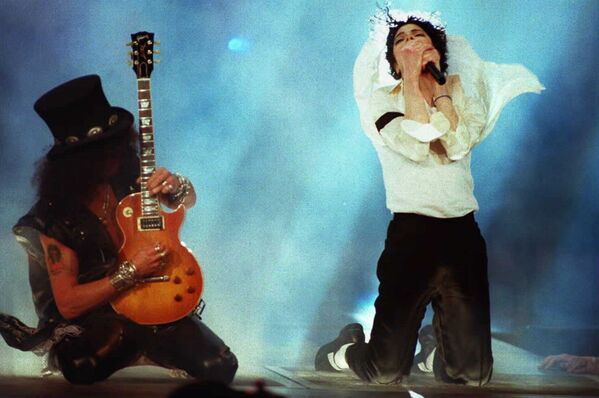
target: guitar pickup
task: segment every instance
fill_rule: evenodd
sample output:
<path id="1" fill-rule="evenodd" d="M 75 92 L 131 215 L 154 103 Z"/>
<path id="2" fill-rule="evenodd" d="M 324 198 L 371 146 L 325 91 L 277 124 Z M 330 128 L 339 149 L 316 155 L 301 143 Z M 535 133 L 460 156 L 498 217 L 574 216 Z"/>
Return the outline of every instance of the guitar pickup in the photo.
<path id="1" fill-rule="evenodd" d="M 161 216 L 153 216 L 151 217 L 139 217 L 137 221 L 138 231 L 158 231 L 164 229 L 164 218 Z"/>

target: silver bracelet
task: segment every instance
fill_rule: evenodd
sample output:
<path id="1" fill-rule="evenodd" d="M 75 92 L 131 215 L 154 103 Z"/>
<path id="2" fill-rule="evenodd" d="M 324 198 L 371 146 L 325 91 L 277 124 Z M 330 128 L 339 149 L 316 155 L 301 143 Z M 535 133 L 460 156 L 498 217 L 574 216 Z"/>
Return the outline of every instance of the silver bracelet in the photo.
<path id="1" fill-rule="evenodd" d="M 169 200 L 171 203 L 178 204 L 182 203 L 187 196 L 191 190 L 191 183 L 189 179 L 177 173 L 172 174 L 177 178 L 178 182 L 178 188 L 176 192 L 169 194 Z"/>
<path id="2" fill-rule="evenodd" d="M 129 261 L 125 261 L 120 264 L 117 269 L 109 278 L 110 284 L 119 292 L 134 286 L 137 282 L 136 272 L 137 272 L 135 265 Z"/>
<path id="3" fill-rule="evenodd" d="M 434 97 L 433 96 L 432 102 L 435 107 L 436 105 L 436 101 L 440 99 L 441 98 L 446 97 L 452 100 L 452 97 L 449 95 L 445 94 Z"/>

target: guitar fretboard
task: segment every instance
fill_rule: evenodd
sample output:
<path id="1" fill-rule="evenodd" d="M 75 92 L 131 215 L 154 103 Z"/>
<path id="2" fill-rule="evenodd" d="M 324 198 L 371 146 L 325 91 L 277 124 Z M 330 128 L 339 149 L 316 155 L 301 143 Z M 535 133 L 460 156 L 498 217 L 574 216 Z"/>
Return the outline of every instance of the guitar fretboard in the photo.
<path id="1" fill-rule="evenodd" d="M 150 83 L 150 78 L 138 78 L 138 106 L 140 139 L 140 165 L 141 187 L 141 201 L 142 217 L 155 216 L 159 216 L 159 202 L 157 197 L 152 197 L 147 187 L 147 181 L 156 169 L 155 156 L 154 133 L 153 129 L 152 110 Z"/>

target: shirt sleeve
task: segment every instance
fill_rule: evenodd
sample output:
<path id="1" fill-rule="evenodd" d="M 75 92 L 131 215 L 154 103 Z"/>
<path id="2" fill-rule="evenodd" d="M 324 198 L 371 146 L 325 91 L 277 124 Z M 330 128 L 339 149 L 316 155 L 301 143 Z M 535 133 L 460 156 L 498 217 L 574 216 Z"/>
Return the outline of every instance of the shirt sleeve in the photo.
<path id="1" fill-rule="evenodd" d="M 440 141 L 444 148 L 449 159 L 453 161 L 459 160 L 468 154 L 473 147 L 481 141 L 483 131 L 486 119 L 486 112 L 482 101 L 474 98 L 465 96 L 463 89 L 458 78 L 452 88 L 452 99 L 458 118 L 458 123 L 455 131 L 450 130 L 444 135 L 440 137 Z M 435 115 L 439 115 L 447 120 L 445 116 L 440 112 L 436 112 Z"/>
<path id="2" fill-rule="evenodd" d="M 384 144 L 392 150 L 402 155 L 415 162 L 420 162 L 428 158 L 430 145 L 428 141 L 423 142 L 417 138 L 419 129 L 428 129 L 419 123 L 412 124 L 403 122 L 414 122 L 405 119 L 402 114 L 399 115 L 378 128 L 378 132 Z M 370 108 L 371 109 L 370 122 L 371 126 L 377 126 L 377 121 L 386 114 L 400 111 L 391 99 L 393 95 L 387 92 L 388 89 L 379 89 L 372 93 Z"/>
<path id="3" fill-rule="evenodd" d="M 378 73 L 377 58 L 380 50 L 378 44 L 373 40 L 369 38 L 363 46 L 355 62 L 353 73 L 353 79 L 354 97 L 358 106 L 360 117 L 360 123 L 363 130 L 374 145 L 385 146 L 375 126 L 371 121 L 371 112 L 370 108 L 372 96 L 377 80 Z"/>

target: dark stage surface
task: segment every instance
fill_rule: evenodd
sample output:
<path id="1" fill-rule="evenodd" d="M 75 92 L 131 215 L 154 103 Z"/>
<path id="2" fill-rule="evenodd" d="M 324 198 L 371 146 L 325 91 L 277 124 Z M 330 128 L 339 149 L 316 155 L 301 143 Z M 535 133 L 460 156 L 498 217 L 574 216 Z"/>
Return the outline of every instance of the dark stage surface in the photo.
<path id="1" fill-rule="evenodd" d="M 253 392 L 257 380 L 265 381 L 267 391 L 286 397 L 406 397 L 410 398 L 451 397 L 544 397 L 548 396 L 567 397 L 599 397 L 599 376 L 570 375 L 560 371 L 539 372 L 537 366 L 541 357 L 504 342 L 493 339 L 493 345 L 495 362 L 493 380 L 483 388 L 441 384 L 435 381 L 431 374 L 413 374 L 400 385 L 380 385 L 364 383 L 349 373 L 329 373 L 315 372 L 307 365 L 301 368 L 290 368 L 279 366 L 241 367 L 233 387 L 238 390 Z M 151 398 L 165 397 L 176 388 L 191 381 L 187 379 L 172 377 L 170 373 L 160 368 L 146 366 L 127 369 L 119 372 L 107 381 L 91 386 L 75 386 L 68 383 L 60 376 L 40 377 L 10 376 L 6 375 L 0 376 L 0 398 L 28 398 L 32 397 L 55 398 L 87 397 L 94 398 L 108 397 L 119 398 Z"/>
<path id="2" fill-rule="evenodd" d="M 552 375 L 541 376 L 497 374 L 491 383 L 482 388 L 472 387 L 450 386 L 437 383 L 431 375 L 413 375 L 401 385 L 376 385 L 363 383 L 349 374 L 329 374 L 317 373 L 310 370 L 276 368 L 268 367 L 249 374 L 241 374 L 234 384 L 233 388 L 244 391 L 255 391 L 254 383 L 257 378 L 265 381 L 268 391 L 287 397 L 426 397 L 539 397 L 550 396 L 568 397 L 572 396 L 595 397 L 599 396 L 599 378 L 586 376 Z M 57 397 L 88 397 L 93 398 L 108 397 L 145 398 L 164 397 L 179 386 L 189 381 L 181 379 L 176 379 L 144 369 L 138 369 L 117 375 L 105 382 L 90 386 L 77 386 L 71 385 L 58 376 L 43 378 L 0 376 L 0 393 L 3 398 Z"/>

